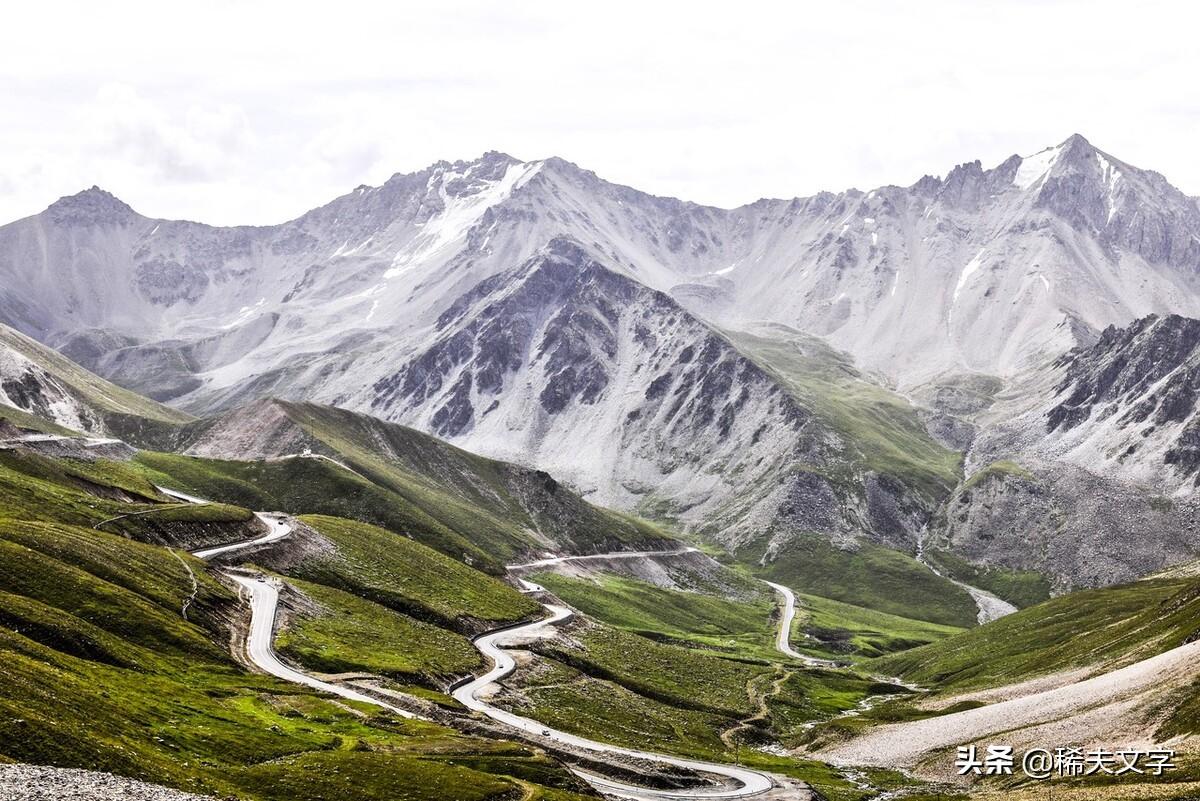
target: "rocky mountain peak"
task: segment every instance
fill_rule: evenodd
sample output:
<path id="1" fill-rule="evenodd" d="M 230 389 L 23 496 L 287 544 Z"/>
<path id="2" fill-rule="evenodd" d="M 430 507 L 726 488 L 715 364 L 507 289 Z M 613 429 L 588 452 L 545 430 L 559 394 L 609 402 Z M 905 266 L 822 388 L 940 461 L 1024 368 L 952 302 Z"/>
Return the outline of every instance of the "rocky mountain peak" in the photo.
<path id="1" fill-rule="evenodd" d="M 46 213 L 54 222 L 63 225 L 123 224 L 139 217 L 131 207 L 110 193 L 95 185 L 74 195 L 62 197 L 47 208 Z"/>

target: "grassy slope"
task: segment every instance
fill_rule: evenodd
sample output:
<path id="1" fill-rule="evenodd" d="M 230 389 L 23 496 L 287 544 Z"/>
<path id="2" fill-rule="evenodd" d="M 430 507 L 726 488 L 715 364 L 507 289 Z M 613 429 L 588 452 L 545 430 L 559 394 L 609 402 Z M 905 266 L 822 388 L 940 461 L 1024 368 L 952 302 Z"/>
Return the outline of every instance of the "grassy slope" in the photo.
<path id="1" fill-rule="evenodd" d="M 185 413 L 165 406 L 135 393 L 117 386 L 89 372 L 52 349 L 45 346 L 5 325 L 0 324 L 0 345 L 9 347 L 37 364 L 60 380 L 85 402 L 105 416 L 135 417 L 172 425 L 180 425 L 195 419 Z"/>
<path id="2" fill-rule="evenodd" d="M 338 408 L 314 404 L 276 401 L 314 442 L 315 450 L 326 450 L 369 478 L 418 506 L 441 515 L 454 529 L 463 530 L 485 526 L 509 530 L 512 540 L 528 545 L 527 530 L 543 531 L 579 552 L 619 548 L 622 544 L 651 542 L 667 538 L 666 533 L 645 521 L 591 505 L 557 483 L 549 475 L 471 453 L 416 430 Z"/>
<path id="3" fill-rule="evenodd" d="M 329 462 L 315 459 L 292 459 L 272 462 L 214 460 L 143 451 L 135 459 L 155 481 L 206 497 L 256 509 L 284 511 L 295 514 L 319 514 L 366 521 L 412 538 L 464 561 L 498 573 L 501 566 L 494 556 L 495 551 L 513 552 L 521 546 L 505 529 L 486 528 L 478 518 L 472 518 L 473 525 L 465 530 L 457 530 L 435 514 L 370 481 Z"/>
<path id="4" fill-rule="evenodd" d="M 1000 460 L 991 463 L 976 471 L 962 485 L 962 489 L 968 490 L 991 478 L 999 476 L 1014 476 L 1027 481 L 1036 481 L 1034 475 L 1018 464 L 1008 460 Z"/>
<path id="5" fill-rule="evenodd" d="M 871 667 L 946 691 L 956 691 L 1001 685 L 1069 668 L 1084 667 L 1104 669 L 1145 658 L 1181 644 L 1200 631 L 1200 582 L 1193 578 L 1149 579 L 1121 586 L 1077 592 L 1042 603 L 983 626 L 933 644 L 873 661 Z"/>
<path id="6" fill-rule="evenodd" d="M 970 626 L 976 624 L 977 608 L 969 594 L 946 579 L 937 575 L 908 555 L 868 542 L 860 542 L 854 550 L 838 549 L 821 536 L 798 537 L 771 562 L 759 571 L 765 577 L 790 587 L 793 591 L 816 595 L 905 617 L 950 626 Z M 753 553 L 756 548 L 750 547 L 746 553 Z"/>
<path id="7" fill-rule="evenodd" d="M 232 413 L 227 419 L 198 422 L 183 434 L 185 441 L 204 442 L 208 448 L 221 445 L 221 430 L 242 428 L 256 409 L 273 423 L 272 433 L 286 451 L 309 449 L 343 463 L 349 470 L 323 459 L 293 458 L 247 461 L 192 458 L 167 454 L 141 453 L 137 459 L 161 481 L 169 481 L 203 495 L 256 508 L 278 509 L 298 514 L 325 514 L 367 521 L 410 536 L 489 571 L 499 572 L 506 561 L 553 546 L 569 552 L 616 550 L 632 545 L 656 544 L 671 538 L 663 530 L 640 520 L 590 505 L 543 473 L 471 454 L 420 432 L 333 407 L 270 400 Z"/>
<path id="8" fill-rule="evenodd" d="M 559 642 L 534 644 L 538 656 L 531 667 L 518 673 L 519 694 L 509 694 L 503 703 L 564 730 L 628 746 L 756 766 L 810 781 L 829 799 L 867 799 L 872 793 L 857 789 L 825 765 L 791 757 L 779 757 L 748 748 L 728 745 L 719 734 L 758 714 L 760 698 L 766 694 L 767 717 L 739 735 L 739 743 L 750 743 L 765 736 L 782 738 L 786 742 L 798 737 L 807 722 L 825 718 L 851 708 L 875 687 L 870 680 L 850 674 L 776 665 L 762 660 L 728 659 L 709 651 L 656 642 L 639 635 L 604 626 L 589 625 L 571 630 L 572 645 Z M 899 782 L 899 777 L 880 774 L 880 782 Z M 779 692 L 773 695 L 772 687 L 778 680 Z"/>
<path id="9" fill-rule="evenodd" d="M 907 400 L 861 378 L 848 359 L 819 340 L 779 326 L 779 337 L 768 338 L 740 332 L 728 334 L 739 349 L 770 372 L 820 419 L 844 437 L 848 446 L 846 470 L 869 470 L 892 476 L 932 500 L 944 497 L 953 489 L 961 475 L 961 455 L 943 447 L 930 437 Z"/>
<path id="10" fill-rule="evenodd" d="M 44 522 L 0 519 L 0 655 L 6 680 L 0 683 L 0 759 L 112 771 L 187 789 L 265 801 L 344 798 L 351 787 L 356 798 L 425 800 L 509 798 L 527 791 L 529 798 L 579 798 L 556 788 L 572 784 L 570 778 L 550 762 L 516 745 L 467 737 L 431 724 L 394 720 L 371 709 L 326 701 L 313 693 L 260 676 L 246 674 L 229 659 L 220 622 L 238 605 L 231 592 L 208 576 L 202 563 L 188 556 L 92 529 Z M 330 590 L 316 590 L 324 602 L 338 601 Z M 193 591 L 193 575 L 197 583 L 185 620 L 182 608 Z M 408 630 L 428 631 L 415 622 Z"/>
<path id="11" fill-rule="evenodd" d="M 774 658 L 775 622 L 772 617 L 775 600 L 765 593 L 754 601 L 737 601 L 705 594 L 660 588 L 636 579 L 606 575 L 596 581 L 570 578 L 558 574 L 540 573 L 531 578 L 586 615 L 614 626 L 659 639 L 677 640 L 682 644 L 699 644 L 711 649 L 739 655 Z"/>
<path id="12" fill-rule="evenodd" d="M 779 326 L 771 337 L 738 332 L 728 334 L 740 350 L 767 370 L 819 419 L 842 437 L 846 448 L 844 460 L 836 466 L 813 467 L 834 484 L 855 493 L 862 473 L 872 472 L 894 478 L 933 506 L 949 494 L 961 478 L 961 455 L 933 441 L 908 400 L 863 379 L 847 358 L 816 338 Z M 937 578 L 907 555 L 865 543 L 856 554 L 843 551 L 813 541 L 790 545 L 780 557 L 781 562 L 768 566 L 767 575 L 803 591 L 904 616 L 952 625 L 970 625 L 976 616 L 969 596 L 951 582 Z M 762 547 L 744 549 L 746 558 L 758 561 Z M 884 577 L 881 587 L 865 579 L 877 573 Z"/>
<path id="13" fill-rule="evenodd" d="M 542 573 L 531 577 L 581 612 L 608 624 L 657 639 L 702 646 L 713 651 L 755 658 L 779 659 L 775 646 L 778 618 L 775 613 L 777 598 L 767 590 L 753 601 L 741 601 L 699 593 L 664 589 L 640 580 L 606 575 L 597 581 L 569 578 L 558 574 Z M 797 615 L 793 622 L 792 643 L 799 650 L 826 658 L 870 658 L 927 644 L 961 632 L 962 628 L 906 618 L 813 595 L 798 595 Z"/>
<path id="14" fill-rule="evenodd" d="M 409 483 L 402 491 L 395 489 L 399 481 L 371 480 L 325 460 L 297 458 L 273 461 L 238 461 L 206 459 L 143 451 L 135 459 L 154 482 L 250 508 L 286 511 L 295 514 L 320 514 L 369 522 L 414 539 L 488 572 L 501 573 L 505 561 L 530 550 L 535 542 L 528 527 L 538 524 L 528 517 L 501 518 L 487 507 L 426 485 L 425 481 Z M 613 547 L 620 548 L 622 542 L 660 541 L 666 537 L 660 530 L 641 523 L 621 529 L 614 521 L 611 532 L 625 531 L 624 540 L 614 534 Z M 603 520 L 625 520 L 604 512 Z M 589 514 L 601 514 L 588 505 Z M 583 549 L 588 550 L 592 542 L 588 540 Z"/>
<path id="15" fill-rule="evenodd" d="M 159 494 L 140 472 L 121 462 L 54 459 L 19 451 L 0 451 L 0 514 L 16 519 L 47 521 L 90 527 L 103 524 L 105 530 L 125 533 L 137 539 L 153 541 L 173 541 L 175 536 L 221 537 L 228 530 L 237 530 L 251 520 L 252 514 L 246 509 L 217 504 L 202 506 L 179 503 Z"/>
<path id="16" fill-rule="evenodd" d="M 335 544 L 335 553 L 315 555 L 288 569 L 289 574 L 346 591 L 416 617 L 452 625 L 481 620 L 488 625 L 508 623 L 535 615 L 541 607 L 505 583 L 455 561 L 432 549 L 369 524 L 321 516 L 304 516 L 302 520 Z"/>
<path id="17" fill-rule="evenodd" d="M 49 434 L 55 434 L 63 436 L 78 436 L 80 433 L 21 410 L 4 404 L 0 404 L 0 420 L 6 420 L 19 428 L 22 428 Z"/>
<path id="18" fill-rule="evenodd" d="M 971 585 L 988 591 L 1020 608 L 1025 608 L 1049 599 L 1052 585 L 1044 576 L 1032 571 L 1019 571 L 996 567 L 983 567 L 975 565 L 950 552 L 930 549 L 925 552 L 925 558 L 936 565 L 940 571 L 951 577 Z"/>
<path id="19" fill-rule="evenodd" d="M 292 616 L 276 634 L 276 648 L 281 654 L 311 669 L 327 673 L 368 672 L 402 681 L 434 685 L 445 679 L 474 672 L 483 665 L 480 655 L 467 638 L 442 628 L 409 617 L 346 592 L 318 584 L 290 579 L 289 584 L 304 594 L 317 608 L 311 612 Z"/>
<path id="20" fill-rule="evenodd" d="M 826 658 L 849 657 L 856 659 L 876 657 L 939 641 L 962 631 L 959 627 L 941 625 L 894 615 L 817 596 L 802 594 L 797 596 L 798 608 L 792 631 L 792 645 L 799 651 Z"/>

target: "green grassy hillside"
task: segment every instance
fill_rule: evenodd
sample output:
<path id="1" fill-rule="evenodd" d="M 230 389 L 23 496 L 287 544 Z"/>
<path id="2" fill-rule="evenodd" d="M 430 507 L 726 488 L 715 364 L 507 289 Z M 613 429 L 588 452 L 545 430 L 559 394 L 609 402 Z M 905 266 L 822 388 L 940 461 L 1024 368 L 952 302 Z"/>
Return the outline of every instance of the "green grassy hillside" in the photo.
<path id="1" fill-rule="evenodd" d="M 903 617 L 810 594 L 797 594 L 797 615 L 793 620 L 792 645 L 798 651 L 825 658 L 851 658 L 856 661 L 902 651 L 941 640 L 963 631 L 961 627 L 944 625 Z"/>
<path id="2" fill-rule="evenodd" d="M 510 527 L 490 526 L 487 518 L 443 514 L 435 505 L 418 505 L 393 492 L 325 460 L 293 459 L 278 461 L 249 461 L 215 460 L 144 451 L 137 454 L 136 461 L 155 482 L 204 497 L 256 509 L 288 512 L 294 514 L 317 514 L 362 520 L 388 529 L 396 535 L 410 537 L 453 557 L 496 573 L 504 569 L 494 553 L 514 552 L 522 546 Z M 465 529 L 455 528 L 455 521 L 465 522 Z"/>
<path id="3" fill-rule="evenodd" d="M 323 516 L 307 516 L 300 518 L 333 544 L 333 551 L 321 551 L 280 567 L 281 571 L 293 576 L 346 591 L 417 618 L 464 630 L 477 629 L 512 622 L 536 615 L 540 606 L 508 585 L 425 546 L 369 524 Z M 269 553 L 256 558 L 270 567 L 277 567 Z"/>
<path id="4" fill-rule="evenodd" d="M 617 744 L 701 758 L 751 765 L 810 781 L 827 799 L 864 801 L 875 793 L 858 787 L 826 765 L 790 756 L 776 756 L 749 746 L 763 742 L 799 743 L 808 724 L 844 713 L 872 693 L 890 690 L 859 674 L 782 665 L 759 659 L 729 658 L 701 647 L 690 648 L 660 642 L 615 628 L 580 622 L 569 628 L 567 640 L 533 644 L 534 663 L 518 673 L 500 703 L 559 728 Z M 882 771 L 866 771 L 878 787 L 905 781 L 901 776 Z"/>
<path id="5" fill-rule="evenodd" d="M 846 461 L 834 469 L 853 472 L 868 470 L 894 477 L 933 502 L 949 494 L 961 478 L 961 455 L 940 445 L 929 435 L 908 400 L 862 378 L 848 358 L 818 339 L 782 326 L 773 326 L 770 336 L 726 331 L 737 348 L 776 377 L 785 388 L 796 396 L 815 416 L 841 435 L 847 444 Z"/>
<path id="6" fill-rule="evenodd" d="M 277 632 L 275 644 L 278 651 L 295 662 L 313 670 L 326 673 L 365 672 L 383 676 L 402 682 L 436 686 L 480 669 L 483 665 L 479 653 L 465 636 L 407 616 L 347 592 L 293 578 L 288 580 L 289 586 L 300 592 L 313 606 L 289 617 L 286 625 Z"/>
<path id="7" fill-rule="evenodd" d="M 73 486 L 73 472 L 87 472 L 93 491 L 118 495 L 136 475 L 113 469 L 114 484 L 102 484 L 105 463 L 70 464 L 6 454 L 8 462 L 0 467 L 0 485 L 14 495 L 22 488 L 41 493 L 44 503 L 1 507 L 7 514 L 36 512 L 40 519 L 0 518 L 0 656 L 5 680 L 0 683 L 0 760 L 104 770 L 189 790 L 249 801 L 329 801 L 350 796 L 367 801 L 522 798 L 577 801 L 578 782 L 552 761 L 512 743 L 466 736 L 438 725 L 400 720 L 368 705 L 330 701 L 311 691 L 247 672 L 230 658 L 228 622 L 244 614 L 244 605 L 199 561 L 179 551 L 132 540 L 125 534 L 47 520 L 59 514 L 85 521 L 149 503 L 125 503 L 86 493 Z M 428 681 L 475 666 L 479 658 L 465 638 L 319 585 L 303 585 L 312 614 L 295 620 L 287 645 L 302 659 Z M 426 561 L 396 558 L 414 571 L 470 569 L 431 551 Z M 491 588 L 495 580 L 474 572 L 478 582 Z"/>
<path id="8" fill-rule="evenodd" d="M 1193 578 L 1153 578 L 1121 586 L 1076 592 L 1036 605 L 983 626 L 932 644 L 869 662 L 870 667 L 948 692 L 1001 685 L 1070 668 L 1089 667 L 1099 671 L 1148 657 L 1193 639 L 1200 630 L 1200 580 Z"/>
<path id="9" fill-rule="evenodd" d="M 902 617 L 951 626 L 968 627 L 977 623 L 977 606 L 967 592 L 950 581 L 935 574 L 911 556 L 867 541 L 860 541 L 852 548 L 837 548 L 819 534 L 797 537 L 771 561 L 756 571 L 763 577 L 790 587 L 795 592 L 820 596 Z M 743 549 L 747 557 L 762 551 L 761 545 L 751 544 Z"/>
<path id="10" fill-rule="evenodd" d="M 657 639 L 700 645 L 716 651 L 772 659 L 778 655 L 774 650 L 776 623 L 773 617 L 775 603 L 770 591 L 760 593 L 753 601 L 739 601 L 696 592 L 664 589 L 636 579 L 606 575 L 595 580 L 570 578 L 552 573 L 540 573 L 530 576 L 531 580 L 545 587 L 576 609 L 600 621 Z"/>
<path id="11" fill-rule="evenodd" d="M 0 451 L 0 514 L 9 518 L 61 523 L 122 533 L 139 540 L 190 548 L 242 538 L 253 532 L 253 514 L 247 509 L 220 504 L 200 506 L 178 502 L 158 492 L 140 470 L 124 462 L 54 459 L 20 450 Z"/>
<path id="12" fill-rule="evenodd" d="M 239 492 L 239 488 L 221 478 L 236 480 L 294 512 L 331 514 L 365 520 L 396 530 L 409 529 L 435 547 L 498 568 L 501 563 L 529 553 L 550 550 L 581 553 L 620 549 L 632 545 L 654 545 L 670 538 L 663 530 L 646 522 L 590 505 L 546 473 L 474 455 L 420 432 L 365 415 L 325 406 L 265 400 L 189 427 L 178 444 L 190 452 L 240 459 L 264 456 L 254 463 L 208 460 L 210 470 L 222 476 L 178 475 L 214 492 Z M 338 461 L 345 469 L 327 460 L 283 457 L 307 451 Z M 172 467 L 159 459 L 154 466 L 168 472 Z M 226 501 L 244 502 L 217 494 Z"/>
<path id="13" fill-rule="evenodd" d="M 330 702 L 295 687 L 245 673 L 232 664 L 212 631 L 179 616 L 191 584 L 184 567 L 165 551 L 104 534 L 45 528 L 37 533 L 50 542 L 56 535 L 89 537 L 92 549 L 111 563 L 140 561 L 154 566 L 154 575 L 126 590 L 32 549 L 13 549 L 9 537 L 19 525 L 0 530 L 9 549 L 0 560 L 6 569 L 0 576 L 0 646 L 6 679 L 0 687 L 0 754 L 9 759 L 112 771 L 178 787 L 249 799 L 334 798 L 352 785 L 356 799 L 394 799 L 399 776 L 377 774 L 383 768 L 400 772 L 408 798 L 443 799 L 447 788 L 466 785 L 480 798 L 501 798 L 523 789 L 514 778 L 532 770 L 563 786 L 572 781 L 553 765 L 514 745 L 470 738 L 434 725 L 397 720 L 365 707 Z M 202 577 L 199 605 L 230 605 L 233 596 Z M 477 760 L 486 754 L 496 758 L 489 769 L 477 770 L 453 764 L 460 759 Z M 38 599 L 20 594 L 38 586 L 61 588 Z M 326 765 L 329 776 L 312 776 L 305 765 Z M 24 582 L 13 581 L 19 575 L 34 577 Z M 134 581 L 132 569 L 123 578 Z"/>

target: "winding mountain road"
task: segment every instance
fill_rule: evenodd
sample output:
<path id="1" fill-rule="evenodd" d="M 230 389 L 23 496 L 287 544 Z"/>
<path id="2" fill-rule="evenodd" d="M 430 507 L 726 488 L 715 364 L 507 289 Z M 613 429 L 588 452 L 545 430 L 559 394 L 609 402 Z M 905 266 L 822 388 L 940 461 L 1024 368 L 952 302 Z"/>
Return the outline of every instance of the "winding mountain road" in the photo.
<path id="1" fill-rule="evenodd" d="M 246 640 L 246 651 L 251 662 L 269 674 L 290 682 L 306 686 L 351 700 L 377 705 L 405 718 L 417 718 L 413 713 L 352 689 L 327 682 L 288 667 L 279 660 L 273 649 L 273 638 L 278 601 L 278 588 L 275 579 L 248 576 L 225 569 L 224 574 L 239 584 L 250 600 L 251 624 Z M 218 555 L 246 549 L 281 540 L 292 532 L 292 526 L 284 519 L 259 512 L 255 515 L 268 526 L 268 533 L 260 537 L 216 547 L 193 551 L 192 555 L 206 561 Z M 207 500 L 158 486 L 165 495 L 199 505 L 206 504 Z"/>
<path id="2" fill-rule="evenodd" d="M 271 543 L 282 539 L 290 534 L 292 530 L 291 526 L 285 520 L 260 512 L 256 512 L 256 517 L 268 526 L 268 532 L 260 537 L 245 541 L 194 551 L 193 555 L 201 559 L 208 560 L 219 555 Z"/>
<path id="3" fill-rule="evenodd" d="M 290 682 L 303 685 L 348 699 L 380 706 L 402 717 L 414 719 L 420 717 L 411 712 L 387 703 L 379 699 L 340 685 L 326 682 L 291 668 L 281 662 L 273 651 L 273 638 L 278 600 L 278 588 L 274 579 L 251 577 L 227 571 L 227 575 L 239 584 L 250 598 L 251 610 L 251 624 L 246 643 L 247 654 L 254 664 L 269 674 Z"/>
<path id="4" fill-rule="evenodd" d="M 796 612 L 796 599 L 792 590 L 782 585 L 764 580 L 766 584 L 774 589 L 783 598 L 783 603 L 779 628 L 776 641 L 776 648 L 782 653 L 792 658 L 798 659 L 812 666 L 825 667 L 838 667 L 838 663 L 831 660 L 821 659 L 809 656 L 796 651 L 791 647 L 790 636 L 792 625 Z"/>
<path id="5" fill-rule="evenodd" d="M 496 707 L 481 698 L 486 690 L 515 671 L 516 659 L 501 643 L 508 640 L 548 634 L 552 626 L 571 617 L 574 613 L 567 607 L 545 604 L 549 617 L 519 626 L 484 635 L 475 640 L 475 645 L 493 664 L 492 670 L 453 690 L 453 697 L 469 709 L 479 712 L 496 721 L 525 733 L 563 745 L 592 752 L 650 761 L 723 777 L 731 781 L 733 786 L 662 790 L 642 787 L 605 778 L 588 771 L 576 770 L 577 774 L 605 794 L 638 801 L 682 801 L 702 799 L 735 799 L 752 797 L 770 790 L 774 785 L 773 780 L 764 773 L 736 766 L 685 759 L 657 753 L 625 748 L 592 740 L 548 727 L 543 724 Z"/>
<path id="6" fill-rule="evenodd" d="M 464 706 L 529 735 L 546 738 L 559 744 L 593 752 L 656 762 L 729 779 L 731 786 L 689 789 L 657 790 L 612 780 L 588 771 L 575 770 L 579 776 L 604 794 L 636 801 L 701 801 L 749 798 L 771 789 L 776 784 L 766 774 L 745 768 L 685 759 L 610 745 L 549 728 L 536 721 L 513 714 L 480 700 L 481 691 L 515 671 L 516 663 L 511 654 L 499 645 L 499 640 L 549 631 L 553 625 L 571 617 L 573 613 L 567 607 L 543 605 L 550 615 L 546 618 L 481 636 L 475 640 L 476 648 L 494 665 L 489 671 L 455 689 L 452 695 Z M 250 599 L 251 623 L 246 643 L 247 654 L 252 663 L 273 676 L 348 699 L 376 705 L 408 719 L 420 718 L 413 713 L 349 688 L 321 680 L 282 664 L 273 650 L 273 639 L 279 592 L 275 579 L 247 576 L 226 569 L 225 574 L 237 582 Z M 255 514 L 271 528 L 266 535 L 246 541 L 195 551 L 192 555 L 207 560 L 218 555 L 274 542 L 289 535 L 293 529 L 286 521 L 260 512 Z M 203 499 L 159 487 L 164 494 L 194 503 L 208 503 Z M 525 592 L 540 592 L 542 588 L 519 579 Z M 635 554 L 621 553 L 607 556 L 627 557 Z M 657 552 L 644 552 L 637 555 L 651 555 Z M 541 566 L 542 562 L 524 567 Z"/>
<path id="7" fill-rule="evenodd" d="M 570 562 L 582 562 L 598 560 L 606 561 L 620 559 L 649 558 L 667 556 L 674 556 L 699 552 L 697 548 L 688 546 L 683 548 L 665 550 L 623 551 L 599 554 L 557 556 L 520 564 L 509 565 L 505 568 L 510 572 L 548 567 Z"/>

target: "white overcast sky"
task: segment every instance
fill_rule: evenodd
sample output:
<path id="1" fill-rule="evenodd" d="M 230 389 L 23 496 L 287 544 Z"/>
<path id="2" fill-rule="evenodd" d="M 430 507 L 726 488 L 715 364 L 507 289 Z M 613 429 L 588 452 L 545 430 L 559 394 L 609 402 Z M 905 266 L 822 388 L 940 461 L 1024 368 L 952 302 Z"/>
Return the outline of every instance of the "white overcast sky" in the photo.
<path id="1" fill-rule="evenodd" d="M 1120 160 L 1158 170 L 1187 192 L 1200 195 L 1200 49 L 1195 42 L 1200 15 L 1192 2 L 979 1 L 724 3 L 593 2 L 335 2 L 53 2 L 7 4 L 0 36 L 0 222 L 35 213 L 58 197 L 98 183 L 149 216 L 188 218 L 219 224 L 281 222 L 364 183 L 375 184 L 441 159 L 468 159 L 494 148 L 528 160 L 559 154 L 612 180 L 661 194 L 730 207 L 757 199 L 912 181 L 978 158 L 990 167 L 1012 153 L 1028 154 L 1079 132 Z"/>

